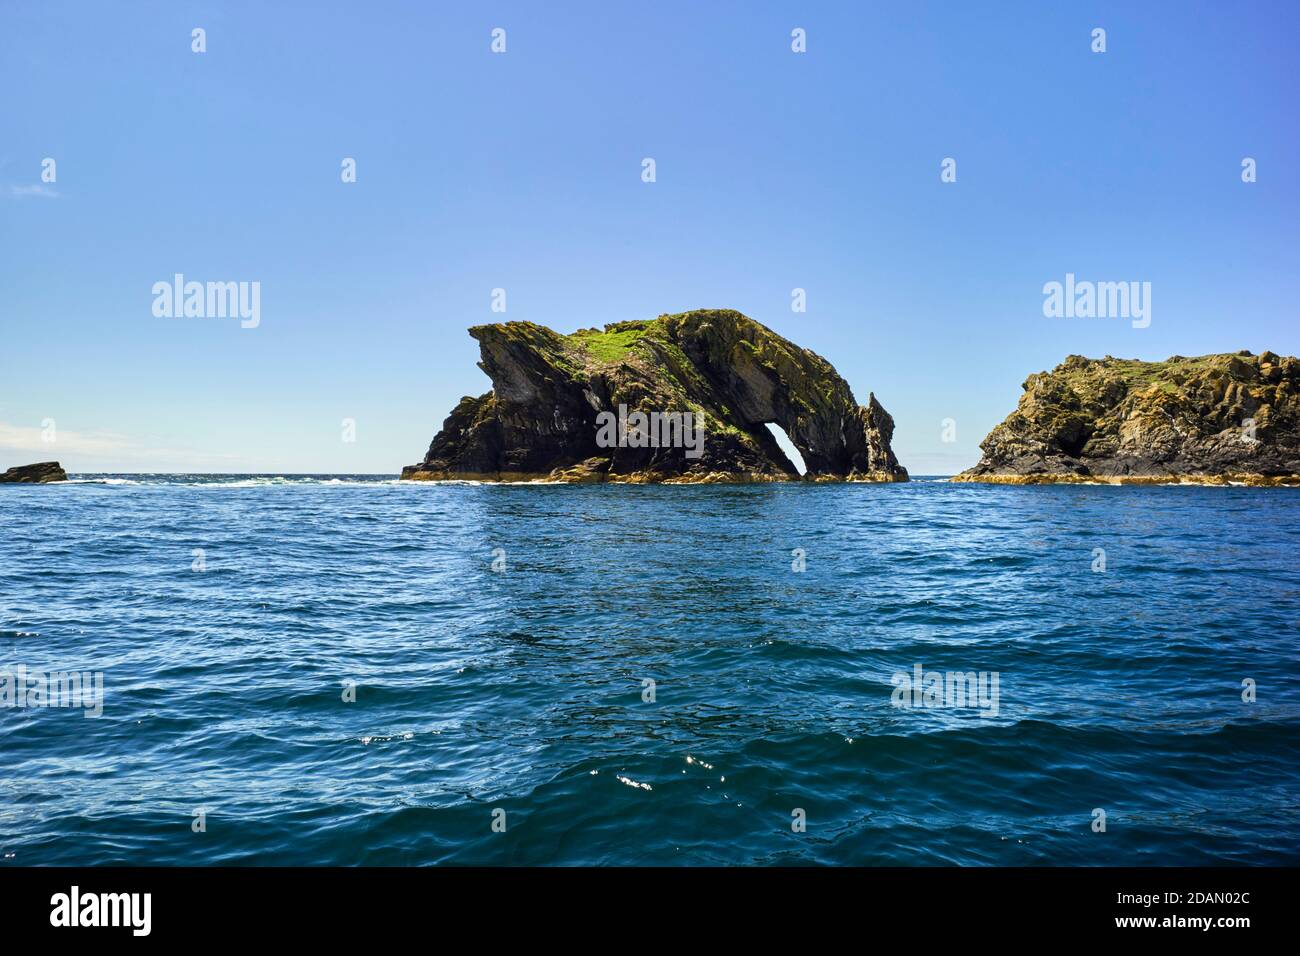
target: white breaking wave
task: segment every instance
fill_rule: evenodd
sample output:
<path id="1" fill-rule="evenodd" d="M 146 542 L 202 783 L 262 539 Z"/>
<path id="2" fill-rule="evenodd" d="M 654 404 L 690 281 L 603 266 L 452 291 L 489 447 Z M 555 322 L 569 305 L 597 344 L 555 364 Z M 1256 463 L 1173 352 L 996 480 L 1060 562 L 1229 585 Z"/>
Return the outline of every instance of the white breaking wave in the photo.
<path id="1" fill-rule="evenodd" d="M 71 478 L 65 481 L 52 483 L 57 484 L 96 484 L 119 485 L 133 485 L 142 483 L 141 481 L 133 479 L 105 477 L 92 477 L 88 478 Z"/>

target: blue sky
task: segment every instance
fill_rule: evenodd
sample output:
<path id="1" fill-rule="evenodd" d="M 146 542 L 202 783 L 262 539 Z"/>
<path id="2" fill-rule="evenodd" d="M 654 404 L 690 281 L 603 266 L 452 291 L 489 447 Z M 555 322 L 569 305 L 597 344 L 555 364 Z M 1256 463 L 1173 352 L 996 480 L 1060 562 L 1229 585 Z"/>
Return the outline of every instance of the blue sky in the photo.
<path id="1" fill-rule="evenodd" d="M 380 3 L 73 3 L 7 1 L 0 19 L 0 466 L 58 457 L 70 471 L 241 471 L 392 472 L 418 459 L 458 398 L 488 390 L 467 326 L 504 319 L 538 321 L 561 331 L 701 307 L 735 307 L 832 361 L 863 403 L 872 390 L 896 419 L 895 451 L 914 474 L 950 473 L 975 463 L 980 439 L 1015 406 L 1024 377 L 1075 353 L 1152 359 L 1242 349 L 1298 352 L 1297 35 L 1296 3 Z M 1070 272 L 1083 279 L 1152 283 L 1151 326 L 1137 330 L 1126 320 L 1044 318 L 1042 286 Z M 261 321 L 155 318 L 151 287 L 180 271 L 189 279 L 261 282 Z M 340 182 L 342 158 L 357 159 L 357 183 Z M 507 53 L 489 51 L 492 28 L 506 29 Z M 489 311 L 495 287 L 507 289 L 507 314 Z M 1258 182 L 1241 182 L 1241 159 L 1257 160 Z M 944 157 L 957 159 L 957 182 L 939 181 Z M 191 52 L 192 28 L 207 30 L 207 53 Z M 57 160 L 57 182 L 41 184 L 43 158 Z M 807 53 L 790 51 L 793 28 L 807 30 Z M 1093 28 L 1107 30 L 1107 52 L 1090 52 Z M 642 158 L 656 159 L 657 182 L 641 182 Z M 807 312 L 791 312 L 794 287 L 807 289 Z M 356 419 L 356 442 L 341 441 L 341 419 Z M 943 419 L 955 419 L 957 442 L 942 442 Z M 53 419 L 56 442 L 41 442 L 42 422 Z"/>

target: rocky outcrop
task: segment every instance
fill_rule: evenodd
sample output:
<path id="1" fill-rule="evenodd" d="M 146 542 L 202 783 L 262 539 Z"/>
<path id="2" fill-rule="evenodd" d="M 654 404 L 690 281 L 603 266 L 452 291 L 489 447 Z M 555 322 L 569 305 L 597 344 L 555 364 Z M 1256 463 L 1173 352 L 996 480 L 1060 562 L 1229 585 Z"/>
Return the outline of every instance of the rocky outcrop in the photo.
<path id="1" fill-rule="evenodd" d="M 982 461 L 952 480 L 1007 483 L 1100 482 L 1146 484 L 1188 482 L 1264 485 L 1300 484 L 1300 360 L 1267 352 L 1257 355 L 1247 351 L 1190 358 L 1175 356 L 1163 362 L 1072 356 L 1052 371 L 1029 376 L 1017 409 L 982 442 Z"/>
<path id="2" fill-rule="evenodd" d="M 12 467 L 0 475 L 0 483 L 48 483 L 68 480 L 68 476 L 57 462 L 44 462 L 29 465 Z"/>
<path id="3" fill-rule="evenodd" d="M 464 397 L 445 421 L 422 462 L 403 469 L 402 478 L 420 480 L 679 482 L 793 481 L 801 478 L 765 426 L 772 422 L 782 427 L 805 461 L 808 480 L 905 481 L 908 477 L 890 449 L 894 421 L 872 395 L 859 407 L 849 387 L 826 360 L 733 310 L 702 310 L 641 321 L 621 322 L 564 335 L 530 322 L 513 322 L 472 327 L 469 332 L 480 344 L 480 366 L 492 381 L 492 391 L 478 397 Z M 635 414 L 684 417 L 702 430 L 697 448 L 660 440 L 660 433 L 633 418 Z M 625 412 L 615 443 L 606 424 L 621 411 Z"/>

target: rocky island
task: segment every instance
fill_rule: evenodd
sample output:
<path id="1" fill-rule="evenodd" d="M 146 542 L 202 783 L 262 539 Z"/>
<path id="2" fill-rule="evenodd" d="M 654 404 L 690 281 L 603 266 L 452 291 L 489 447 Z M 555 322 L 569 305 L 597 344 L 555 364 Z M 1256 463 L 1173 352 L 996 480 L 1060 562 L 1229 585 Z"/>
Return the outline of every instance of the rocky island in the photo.
<path id="1" fill-rule="evenodd" d="M 67 481 L 68 477 L 57 461 L 53 461 L 13 467 L 0 474 L 0 483 L 45 483 Z"/>
<path id="2" fill-rule="evenodd" d="M 1018 407 L 981 442 L 982 459 L 975 467 L 954 477 L 954 481 L 1024 484 L 1071 482 L 1103 482 L 1121 484 L 1196 483 L 1266 485 L 1300 485 L 1300 361 L 1265 351 L 1258 355 L 1244 351 L 1191 358 L 1176 356 L 1162 362 L 1071 356 L 1050 372 L 1035 373 L 1025 381 Z"/>
<path id="3" fill-rule="evenodd" d="M 528 321 L 473 326 L 468 333 L 480 343 L 480 367 L 492 381 L 492 390 L 478 397 L 464 397 L 443 424 L 422 462 L 403 468 L 402 479 L 441 480 L 678 483 L 789 481 L 907 481 L 890 445 L 894 421 L 872 394 L 861 407 L 847 384 L 827 361 L 734 310 L 701 310 L 640 321 L 626 321 L 564 335 Z M 805 461 L 806 474 L 801 476 L 765 425 L 779 424 Z"/>

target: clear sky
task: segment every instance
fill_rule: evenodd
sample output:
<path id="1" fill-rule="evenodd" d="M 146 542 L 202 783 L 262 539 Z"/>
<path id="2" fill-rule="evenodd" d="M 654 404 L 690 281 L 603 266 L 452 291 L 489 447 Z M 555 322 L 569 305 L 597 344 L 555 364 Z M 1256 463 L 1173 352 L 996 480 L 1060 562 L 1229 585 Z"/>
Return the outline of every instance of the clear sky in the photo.
<path id="1" fill-rule="evenodd" d="M 895 451 L 913 474 L 950 473 L 975 463 L 981 438 L 1014 407 L 1024 378 L 1075 353 L 1152 359 L 1243 349 L 1298 353 L 1300 3 L 753 3 L 81 2 L 6 0 L 0 7 L 0 467 L 57 457 L 71 471 L 393 472 L 418 459 L 458 398 L 488 390 L 467 326 L 505 319 L 537 321 L 561 331 L 703 307 L 735 307 L 833 362 L 863 403 L 872 390 L 897 420 Z M 1152 283 L 1151 324 L 1043 316 L 1043 284 L 1065 278 Z M 187 279 L 261 282 L 261 321 L 154 317 L 152 286 L 180 271 Z M 507 290 L 507 314 L 490 312 L 492 289 Z M 356 158 L 357 183 L 341 182 L 342 158 Z M 1242 183 L 1242 158 L 1256 159 L 1258 182 Z M 941 161 L 957 160 L 957 182 L 940 182 Z M 791 52 L 792 29 L 806 29 L 807 53 Z M 207 53 L 192 53 L 192 28 L 205 28 Z M 1093 28 L 1106 29 L 1106 53 L 1091 52 Z M 494 27 L 506 30 L 506 53 L 490 51 Z M 806 289 L 807 312 L 791 311 L 793 288 Z M 657 182 L 641 181 L 644 157 L 656 160 Z M 342 418 L 356 419 L 356 442 L 342 441 Z M 45 157 L 57 161 L 55 183 L 40 180 Z M 945 418 L 956 421 L 956 442 L 942 441 Z M 56 442 L 41 441 L 44 421 L 54 420 Z"/>

